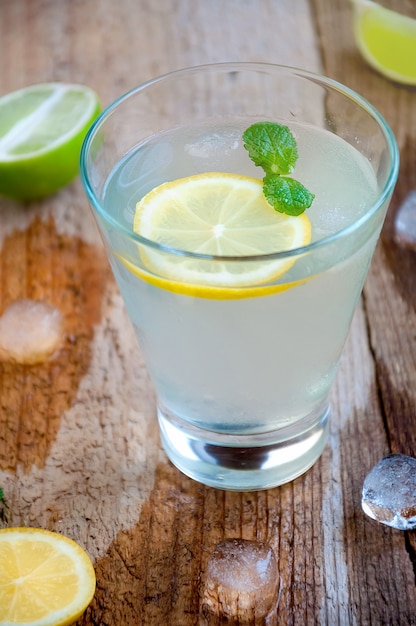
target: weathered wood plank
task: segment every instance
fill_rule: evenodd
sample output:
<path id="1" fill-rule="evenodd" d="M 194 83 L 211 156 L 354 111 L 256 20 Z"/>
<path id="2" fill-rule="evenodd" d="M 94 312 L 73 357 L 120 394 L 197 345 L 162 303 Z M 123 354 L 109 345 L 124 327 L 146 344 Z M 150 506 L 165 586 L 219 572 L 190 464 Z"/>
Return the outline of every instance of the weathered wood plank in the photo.
<path id="1" fill-rule="evenodd" d="M 375 359 L 378 385 L 390 451 L 416 455 L 416 277 L 414 269 L 416 264 L 416 247 L 406 246 L 397 237 L 395 222 L 398 210 L 410 192 L 416 189 L 416 93 L 414 89 L 392 83 L 368 67 L 359 55 L 354 42 L 352 26 L 346 29 L 345 24 L 351 24 L 351 7 L 341 1 L 313 0 L 314 13 L 317 17 L 317 29 L 321 43 L 324 71 L 329 75 L 357 90 L 375 105 L 385 117 L 395 133 L 400 149 L 401 167 L 397 186 L 364 291 L 372 351 Z M 383 5 L 403 12 L 412 17 L 416 16 L 414 3 L 391 0 Z M 416 542 L 414 534 L 410 533 L 405 539 L 412 562 L 416 562 Z M 333 27 L 328 28 L 329 21 Z"/>
<path id="2" fill-rule="evenodd" d="M 397 248 L 382 247 L 366 288 L 365 304 L 357 313 L 334 391 L 330 443 L 319 462 L 304 476 L 280 488 L 252 494 L 225 493 L 200 486 L 173 469 L 160 450 L 151 389 L 121 299 L 111 277 L 78 180 L 54 197 L 25 207 L 0 198 L 0 314 L 15 297 L 35 297 L 52 301 L 65 314 L 65 346 L 55 360 L 37 369 L 0 365 L 0 481 L 10 505 L 9 524 L 42 526 L 65 533 L 80 542 L 95 560 L 98 593 L 78 625 L 171 624 L 185 626 L 202 623 L 201 604 L 208 558 L 218 541 L 232 536 L 269 542 L 277 556 L 282 585 L 278 619 L 283 624 L 413 624 L 416 611 L 416 597 L 411 563 L 406 552 L 402 534 L 380 526 L 365 518 L 360 507 L 360 490 L 367 470 L 392 447 L 411 442 L 394 422 L 402 382 L 412 383 L 410 325 L 403 338 L 394 323 L 398 296 L 400 319 L 414 320 L 408 309 L 414 274 L 397 272 L 400 263 L 411 269 L 413 257 Z M 224 60 L 261 60 L 320 69 L 320 61 L 307 0 L 157 0 L 103 0 L 96 4 L 79 0 L 2 0 L 0 12 L 0 95 L 33 82 L 52 80 L 84 82 L 98 90 L 105 105 L 131 87 L 155 75 L 187 65 Z M 351 40 L 349 5 L 341 0 L 312 1 L 325 71 L 369 96 L 382 111 L 404 113 L 396 120 L 401 146 L 414 145 L 414 115 L 408 90 L 391 86 L 363 66 Z M 412 176 L 410 160 L 398 191 L 404 195 Z M 403 408 L 411 420 L 413 390 L 409 390 Z M 380 311 L 390 320 L 386 347 L 385 324 Z M 391 421 L 386 431 L 382 413 Z M 395 358 L 401 367 L 390 367 Z"/>

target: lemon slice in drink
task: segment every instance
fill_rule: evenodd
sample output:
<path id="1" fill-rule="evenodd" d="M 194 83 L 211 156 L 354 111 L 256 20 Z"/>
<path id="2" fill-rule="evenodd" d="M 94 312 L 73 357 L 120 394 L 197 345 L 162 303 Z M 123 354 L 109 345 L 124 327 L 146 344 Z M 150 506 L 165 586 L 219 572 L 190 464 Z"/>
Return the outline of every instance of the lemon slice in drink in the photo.
<path id="1" fill-rule="evenodd" d="M 188 177 L 165 183 L 152 190 L 137 204 L 134 225 L 134 231 L 144 237 L 160 244 L 184 251 L 206 255 L 221 256 L 221 261 L 168 253 L 148 247 L 142 247 L 141 254 L 144 265 L 152 272 L 169 280 L 193 285 L 205 285 L 223 288 L 235 288 L 261 284 L 275 280 L 285 273 L 294 263 L 293 259 L 244 259 L 293 249 L 309 244 L 311 237 L 311 224 L 306 214 L 294 217 L 275 212 L 264 197 L 262 180 L 233 174 L 211 172 Z"/>
<path id="2" fill-rule="evenodd" d="M 354 15 L 354 32 L 358 48 L 365 59 L 374 69 L 396 82 L 412 85 L 416 85 L 416 20 L 383 7 L 371 0 L 352 0 Z"/>
<path id="3" fill-rule="evenodd" d="M 26 626 L 65 626 L 71 624 L 81 616 L 90 602 L 95 592 L 95 575 L 93 566 L 87 554 L 77 543 L 62 535 L 44 530 L 31 528 L 8 528 L 0 531 L 0 626 L 19 624 Z"/>
<path id="4" fill-rule="evenodd" d="M 100 111 L 100 103 L 97 94 L 92 90 L 82 85 L 58 83 L 46 83 L 30 86 L 8 94 L 0 98 L 0 194 L 22 200 L 38 199 L 53 193 L 68 183 L 77 175 L 79 167 L 79 156 L 83 139 L 89 127 Z"/>

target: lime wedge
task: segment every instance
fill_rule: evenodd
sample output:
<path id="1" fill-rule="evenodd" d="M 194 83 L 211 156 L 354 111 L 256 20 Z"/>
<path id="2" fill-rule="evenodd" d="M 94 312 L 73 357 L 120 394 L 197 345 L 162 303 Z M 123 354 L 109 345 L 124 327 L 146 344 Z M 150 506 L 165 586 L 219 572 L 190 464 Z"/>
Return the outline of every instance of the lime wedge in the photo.
<path id="1" fill-rule="evenodd" d="M 91 89 L 82 85 L 58 83 L 46 83 L 27 87 L 0 97 L 0 194 L 23 200 L 37 199 L 51 194 L 67 184 L 77 175 L 79 166 L 79 156 L 83 139 L 88 129 L 101 110 L 98 95 Z"/>
<path id="2" fill-rule="evenodd" d="M 365 60 L 376 70 L 385 76 L 396 82 L 411 85 L 416 85 L 416 20 L 381 6 L 371 0 L 353 0 L 354 30 L 357 46 Z"/>

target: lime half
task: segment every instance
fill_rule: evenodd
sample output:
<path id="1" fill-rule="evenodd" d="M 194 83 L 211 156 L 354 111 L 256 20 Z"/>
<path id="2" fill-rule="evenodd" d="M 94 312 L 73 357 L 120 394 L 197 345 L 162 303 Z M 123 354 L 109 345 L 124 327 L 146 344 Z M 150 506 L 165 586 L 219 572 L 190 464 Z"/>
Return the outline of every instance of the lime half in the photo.
<path id="1" fill-rule="evenodd" d="M 100 112 L 100 102 L 96 93 L 91 89 L 82 85 L 58 83 L 46 83 L 27 87 L 0 97 L 0 194 L 23 200 L 37 199 L 51 194 L 67 184 L 77 175 L 79 167 L 79 155 L 84 137 L 91 124 Z"/>

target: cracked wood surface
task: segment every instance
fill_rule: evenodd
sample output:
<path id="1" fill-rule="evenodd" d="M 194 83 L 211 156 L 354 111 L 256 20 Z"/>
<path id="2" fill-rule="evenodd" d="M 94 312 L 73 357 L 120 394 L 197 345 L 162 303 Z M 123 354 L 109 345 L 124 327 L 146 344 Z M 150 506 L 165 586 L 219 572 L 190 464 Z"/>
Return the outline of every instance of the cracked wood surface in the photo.
<path id="1" fill-rule="evenodd" d="M 199 63 L 232 60 L 250 60 L 276 62 L 324 72 L 363 94 L 380 110 L 392 126 L 400 145 L 402 166 L 397 189 L 353 325 L 332 396 L 330 440 L 319 462 L 306 474 L 284 487 L 249 494 L 221 492 L 198 484 L 185 477 L 167 462 L 159 443 L 152 390 L 122 302 L 107 263 L 78 180 L 51 198 L 25 206 L 0 198 L 0 314 L 17 297 L 40 298 L 58 306 L 65 319 L 65 341 L 56 358 L 33 368 L 0 363 L 0 483 L 9 505 L 7 525 L 41 526 L 67 534 L 84 546 L 94 561 L 97 577 L 96 597 L 76 626 L 190 625 L 205 623 L 201 609 L 207 560 L 218 542 L 232 536 L 269 542 L 277 557 L 282 586 L 278 613 L 279 623 L 342 625 L 416 624 L 415 536 L 380 526 L 363 515 L 360 504 L 361 487 L 368 470 L 389 451 L 416 454 L 416 252 L 396 242 L 393 219 L 401 203 L 416 184 L 416 91 L 392 84 L 367 67 L 354 49 L 349 2 L 340 0 L 102 0 L 0 0 L 0 95 L 31 83 L 56 80 L 85 83 L 96 89 L 105 105 L 135 85 L 161 73 Z"/>

